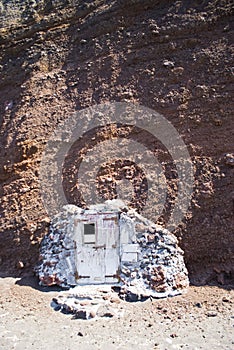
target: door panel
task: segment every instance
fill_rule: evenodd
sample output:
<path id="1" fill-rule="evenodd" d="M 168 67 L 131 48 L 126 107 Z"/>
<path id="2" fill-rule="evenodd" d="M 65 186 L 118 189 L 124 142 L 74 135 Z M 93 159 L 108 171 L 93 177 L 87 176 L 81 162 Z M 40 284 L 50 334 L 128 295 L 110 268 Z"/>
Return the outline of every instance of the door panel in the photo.
<path id="1" fill-rule="evenodd" d="M 116 217 L 112 217 L 108 218 L 104 218 L 103 221 L 103 235 L 105 236 L 106 240 L 105 263 L 105 281 L 111 283 L 118 282 L 118 278 L 117 276 L 119 265 L 119 229 L 117 219 Z"/>
<path id="2" fill-rule="evenodd" d="M 79 226 L 79 233 L 78 231 L 76 240 L 77 244 L 77 284 L 93 284 L 118 282 L 117 273 L 119 266 L 119 230 L 117 216 L 112 216 L 100 215 L 95 218 L 92 215 L 92 223 L 87 216 Z"/>
<path id="3" fill-rule="evenodd" d="M 96 249 L 92 247 L 84 246 L 77 252 L 78 282 L 79 284 L 94 283 L 104 283 L 105 281 L 105 267 L 103 263 L 104 259 L 104 249 Z"/>

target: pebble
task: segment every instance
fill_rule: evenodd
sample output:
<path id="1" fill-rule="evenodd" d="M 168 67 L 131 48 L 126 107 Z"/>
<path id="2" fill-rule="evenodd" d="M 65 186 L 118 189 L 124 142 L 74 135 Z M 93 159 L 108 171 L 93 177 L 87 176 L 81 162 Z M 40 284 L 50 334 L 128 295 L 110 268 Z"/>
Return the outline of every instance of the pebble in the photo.
<path id="1" fill-rule="evenodd" d="M 227 153 L 226 155 L 225 153 L 224 159 L 226 164 L 230 166 L 234 166 L 234 153 Z"/>
<path id="2" fill-rule="evenodd" d="M 217 316 L 217 312 L 213 310 L 209 310 L 206 312 L 206 316 L 211 317 L 216 317 Z"/>
<path id="3" fill-rule="evenodd" d="M 96 317 L 96 313 L 93 309 L 91 312 L 90 310 L 90 318 L 95 318 Z"/>
<path id="4" fill-rule="evenodd" d="M 174 62 L 167 60 L 166 59 L 163 63 L 163 66 L 171 68 L 175 67 L 174 66 Z"/>
<path id="5" fill-rule="evenodd" d="M 231 302 L 229 298 L 226 296 L 225 295 L 222 299 L 223 302 Z"/>
<path id="6" fill-rule="evenodd" d="M 172 338 L 175 338 L 179 336 L 175 333 L 173 333 L 169 336 Z"/>
<path id="7" fill-rule="evenodd" d="M 199 302 L 194 305 L 195 306 L 199 308 L 202 308 L 202 304 Z"/>
<path id="8" fill-rule="evenodd" d="M 87 319 L 88 317 L 87 318 L 88 314 L 87 316 L 87 311 L 85 310 L 77 310 L 75 314 L 75 317 L 81 319 Z"/>
<path id="9" fill-rule="evenodd" d="M 116 297 L 112 297 L 110 300 L 111 303 L 115 303 L 119 304 L 120 303 L 120 299 L 118 297 L 114 298 Z"/>
<path id="10" fill-rule="evenodd" d="M 17 268 L 19 269 L 23 269 L 24 267 L 24 263 L 22 261 L 18 261 L 17 264 Z"/>

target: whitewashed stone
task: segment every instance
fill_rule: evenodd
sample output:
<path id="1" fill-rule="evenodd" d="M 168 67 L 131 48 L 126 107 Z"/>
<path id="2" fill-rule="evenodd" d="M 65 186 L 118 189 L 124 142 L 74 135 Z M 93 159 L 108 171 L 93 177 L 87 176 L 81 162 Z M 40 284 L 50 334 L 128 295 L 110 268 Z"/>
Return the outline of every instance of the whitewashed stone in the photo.
<path id="1" fill-rule="evenodd" d="M 189 284 L 188 273 L 183 260 L 183 251 L 178 245 L 177 238 L 167 230 L 143 217 L 133 210 L 127 210 L 125 205 L 120 201 L 109 202 L 99 205 L 93 205 L 91 209 L 85 210 L 72 205 L 64 206 L 62 212 L 55 216 L 51 224 L 49 234 L 42 240 L 40 255 L 40 262 L 36 269 L 41 284 L 50 286 L 55 284 L 65 287 L 87 284 L 93 284 L 108 283 L 121 286 L 121 296 L 128 300 L 149 297 L 161 297 L 177 295 L 185 291 Z M 93 226 L 88 228 L 84 225 Z"/>

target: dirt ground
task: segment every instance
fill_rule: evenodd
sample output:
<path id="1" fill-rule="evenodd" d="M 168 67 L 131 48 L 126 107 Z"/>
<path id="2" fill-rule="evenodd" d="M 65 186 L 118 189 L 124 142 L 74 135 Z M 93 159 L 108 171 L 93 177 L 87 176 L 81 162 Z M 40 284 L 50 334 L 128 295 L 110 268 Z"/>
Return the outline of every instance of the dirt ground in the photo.
<path id="1" fill-rule="evenodd" d="M 37 280 L 32 277 L 17 279 L 7 277 L 0 280 L 0 348 L 4 350 L 49 349 L 61 349 L 65 350 L 74 349 L 164 349 L 222 349 L 229 350 L 233 348 L 234 342 L 233 326 L 234 320 L 233 297 L 234 293 L 230 286 L 219 288 L 215 286 L 197 287 L 191 286 L 186 295 L 165 299 L 156 299 L 133 303 L 121 301 L 122 315 L 118 317 L 93 319 L 88 321 L 76 319 L 71 315 L 55 311 L 50 305 L 53 297 L 57 296 L 59 291 L 53 288 L 38 287 Z"/>

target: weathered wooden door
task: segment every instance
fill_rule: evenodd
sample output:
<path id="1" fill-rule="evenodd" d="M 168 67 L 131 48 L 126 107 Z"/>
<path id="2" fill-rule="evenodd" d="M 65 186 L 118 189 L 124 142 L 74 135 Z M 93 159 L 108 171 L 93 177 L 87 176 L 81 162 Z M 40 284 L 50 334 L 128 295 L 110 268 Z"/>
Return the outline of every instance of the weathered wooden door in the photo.
<path id="1" fill-rule="evenodd" d="M 119 281 L 117 276 L 119 265 L 119 239 L 118 214 L 101 214 L 99 215 L 91 215 L 87 216 L 79 222 L 78 229 L 79 230 L 76 243 L 77 249 L 76 256 L 77 254 L 77 284 L 88 284 L 111 283 Z"/>

